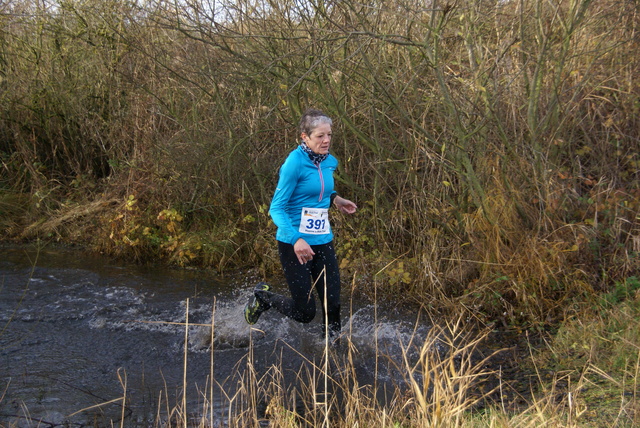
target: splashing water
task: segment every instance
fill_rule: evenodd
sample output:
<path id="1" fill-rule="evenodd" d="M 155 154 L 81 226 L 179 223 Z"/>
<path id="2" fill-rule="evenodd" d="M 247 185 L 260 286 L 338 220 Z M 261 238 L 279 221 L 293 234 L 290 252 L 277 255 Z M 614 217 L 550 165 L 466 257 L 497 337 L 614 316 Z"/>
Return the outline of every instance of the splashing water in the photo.
<path id="1" fill-rule="evenodd" d="M 71 423 L 83 424 L 103 420 L 105 424 L 119 419 L 122 409 L 116 398 L 123 396 L 122 373 L 126 373 L 127 418 L 142 425 L 154 418 L 159 397 L 178 400 L 182 393 L 185 357 L 187 362 L 188 396 L 196 398 L 211 373 L 211 351 L 215 358 L 214 375 L 220 386 L 234 384 L 234 379 L 241 378 L 249 355 L 257 371 L 266 370 L 278 361 L 293 369 L 306 360 L 314 361 L 322 358 L 324 343 L 319 315 L 311 324 L 298 324 L 272 310 L 265 312 L 255 326 L 247 326 L 243 316 L 243 308 L 256 282 L 255 278 L 238 276 L 223 280 L 207 272 L 120 265 L 103 259 L 61 250 L 41 252 L 34 267 L 35 255 L 22 249 L 3 248 L 0 252 L 0 387 L 7 392 L 0 404 L 0 416 L 18 426 L 32 420 L 54 424 Z M 415 321 L 415 315 L 362 302 L 350 302 L 354 313 L 343 314 L 343 336 L 354 352 L 363 383 L 391 381 L 399 377 L 393 363 L 403 355 L 416 356 L 429 326 Z M 98 408 L 75 413 L 93 406 Z"/>

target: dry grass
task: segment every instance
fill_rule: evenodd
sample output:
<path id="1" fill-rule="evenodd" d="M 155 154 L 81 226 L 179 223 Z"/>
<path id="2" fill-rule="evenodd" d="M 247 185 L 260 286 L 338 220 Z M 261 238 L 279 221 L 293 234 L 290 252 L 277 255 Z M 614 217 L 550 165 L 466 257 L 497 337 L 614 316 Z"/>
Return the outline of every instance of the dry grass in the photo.
<path id="1" fill-rule="evenodd" d="M 4 236 L 83 241 L 105 253 L 135 259 L 225 269 L 246 266 L 258 267 L 265 276 L 278 269 L 267 208 L 277 177 L 276 170 L 296 142 L 295 121 L 306 106 L 320 107 L 335 118 L 334 151 L 342 164 L 337 174 L 338 191 L 359 204 L 358 216 L 335 219 L 338 246 L 345 273 L 378 272 L 357 285 L 365 292 L 410 299 L 438 310 L 463 305 L 475 319 L 488 326 L 555 327 L 637 273 L 640 240 L 638 72 L 638 4 L 631 2 L 578 0 L 434 3 L 429 9 L 421 1 L 300 3 L 220 1 L 214 14 L 205 1 L 170 2 L 67 1 L 47 9 L 42 2 L 23 0 L 2 5 L 2 57 L 0 85 L 12 90 L 0 92 L 0 140 L 2 229 Z M 546 413 L 552 404 L 542 400 L 533 412 Z"/>

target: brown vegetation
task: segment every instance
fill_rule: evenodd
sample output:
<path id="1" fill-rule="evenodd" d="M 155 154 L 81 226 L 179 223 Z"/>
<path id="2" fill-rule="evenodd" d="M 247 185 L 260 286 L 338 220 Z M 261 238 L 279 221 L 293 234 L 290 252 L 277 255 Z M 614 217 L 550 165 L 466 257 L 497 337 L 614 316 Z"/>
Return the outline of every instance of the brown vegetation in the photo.
<path id="1" fill-rule="evenodd" d="M 341 424 L 380 426 L 631 426 L 638 421 L 637 387 L 640 343 L 638 282 L 640 242 L 640 48 L 638 2 L 614 0 L 406 1 L 170 1 L 68 0 L 53 2 L 16 0 L 0 4 L 0 228 L 5 239 L 81 243 L 109 255 L 218 269 L 257 266 L 266 276 L 278 271 L 272 227 L 267 211 L 279 164 L 296 142 L 296 119 L 307 105 L 324 109 L 336 119 L 334 152 L 342 163 L 337 176 L 339 191 L 361 206 L 356 218 L 335 218 L 342 269 L 360 291 L 407 298 L 431 308 L 456 307 L 488 326 L 550 327 L 557 332 L 531 363 L 538 382 L 534 398 L 513 415 L 500 405 L 469 416 L 474 400 L 464 393 L 484 369 L 467 363 L 464 344 L 462 367 L 425 352 L 419 366 L 406 366 L 408 395 L 398 397 L 398 408 L 379 409 L 365 390 L 344 385 L 347 412 Z M 295 426 L 283 395 L 272 394 L 271 421 L 277 426 Z M 427 400 L 422 386 L 411 379 L 421 371 L 433 375 L 439 400 Z M 247 387 L 278 391 L 276 381 L 249 379 Z M 251 405 L 238 414 L 238 425 L 256 420 Z M 321 412 L 313 422 L 324 423 L 328 414 Z"/>
<path id="2" fill-rule="evenodd" d="M 343 270 L 353 275 L 371 271 L 367 287 L 436 307 L 452 304 L 469 310 L 483 323 L 555 325 L 602 293 L 638 274 L 640 191 L 640 88 L 640 50 L 638 2 L 610 0 L 502 1 L 334 1 L 321 3 L 266 0 L 229 2 L 151 0 L 146 2 L 75 0 L 48 2 L 18 0 L 0 5 L 0 154 L 1 158 L 0 207 L 2 232 L 6 239 L 78 242 L 110 255 L 219 269 L 257 265 L 266 275 L 276 271 L 274 229 L 266 213 L 281 161 L 296 143 L 296 119 L 307 105 L 324 109 L 336 119 L 334 152 L 342 163 L 337 176 L 339 191 L 360 205 L 359 215 L 347 221 L 338 216 L 335 221 Z"/>

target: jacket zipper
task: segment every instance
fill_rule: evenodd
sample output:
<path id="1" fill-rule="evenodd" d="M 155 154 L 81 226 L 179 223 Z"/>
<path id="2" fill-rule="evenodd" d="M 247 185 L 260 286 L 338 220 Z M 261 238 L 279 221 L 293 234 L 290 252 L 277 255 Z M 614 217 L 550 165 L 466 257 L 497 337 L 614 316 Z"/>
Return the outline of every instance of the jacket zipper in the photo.
<path id="1" fill-rule="evenodd" d="M 320 180 L 321 188 L 321 189 L 318 201 L 322 201 L 324 192 L 324 184 L 323 175 L 321 169 L 320 164 L 317 165 Z"/>

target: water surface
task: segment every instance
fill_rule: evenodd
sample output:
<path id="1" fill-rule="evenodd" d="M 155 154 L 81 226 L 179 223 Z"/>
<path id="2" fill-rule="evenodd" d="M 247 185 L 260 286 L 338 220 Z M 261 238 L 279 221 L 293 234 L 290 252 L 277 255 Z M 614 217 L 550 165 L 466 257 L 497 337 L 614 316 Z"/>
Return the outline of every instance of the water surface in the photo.
<path id="1" fill-rule="evenodd" d="M 181 403 L 185 384 L 188 413 L 202 413 L 204 392 L 209 392 L 213 366 L 216 421 L 223 421 L 237 387 L 249 379 L 248 366 L 259 376 L 275 366 L 293 377 L 305 363 L 322 361 L 324 346 L 318 317 L 309 325 L 300 325 L 272 311 L 265 313 L 253 329 L 243 319 L 242 310 L 256 282 L 262 279 L 245 272 L 223 277 L 208 271 L 129 265 L 69 249 L 0 248 L 0 421 L 17 426 L 105 426 L 118 425 L 123 415 L 127 426 L 153 426 L 153 421 Z M 343 293 L 343 324 L 356 351 L 358 383 L 378 387 L 403 381 L 394 364 L 402 359 L 403 349 L 412 339 L 412 348 L 421 346 L 415 338 L 424 336 L 429 327 L 415 322 L 416 313 L 402 313 L 395 308 L 355 301 Z M 286 290 L 281 278 L 274 278 L 271 283 L 276 290 Z M 121 398 L 126 394 L 125 407 Z M 211 340 L 213 318 L 213 347 Z"/>

